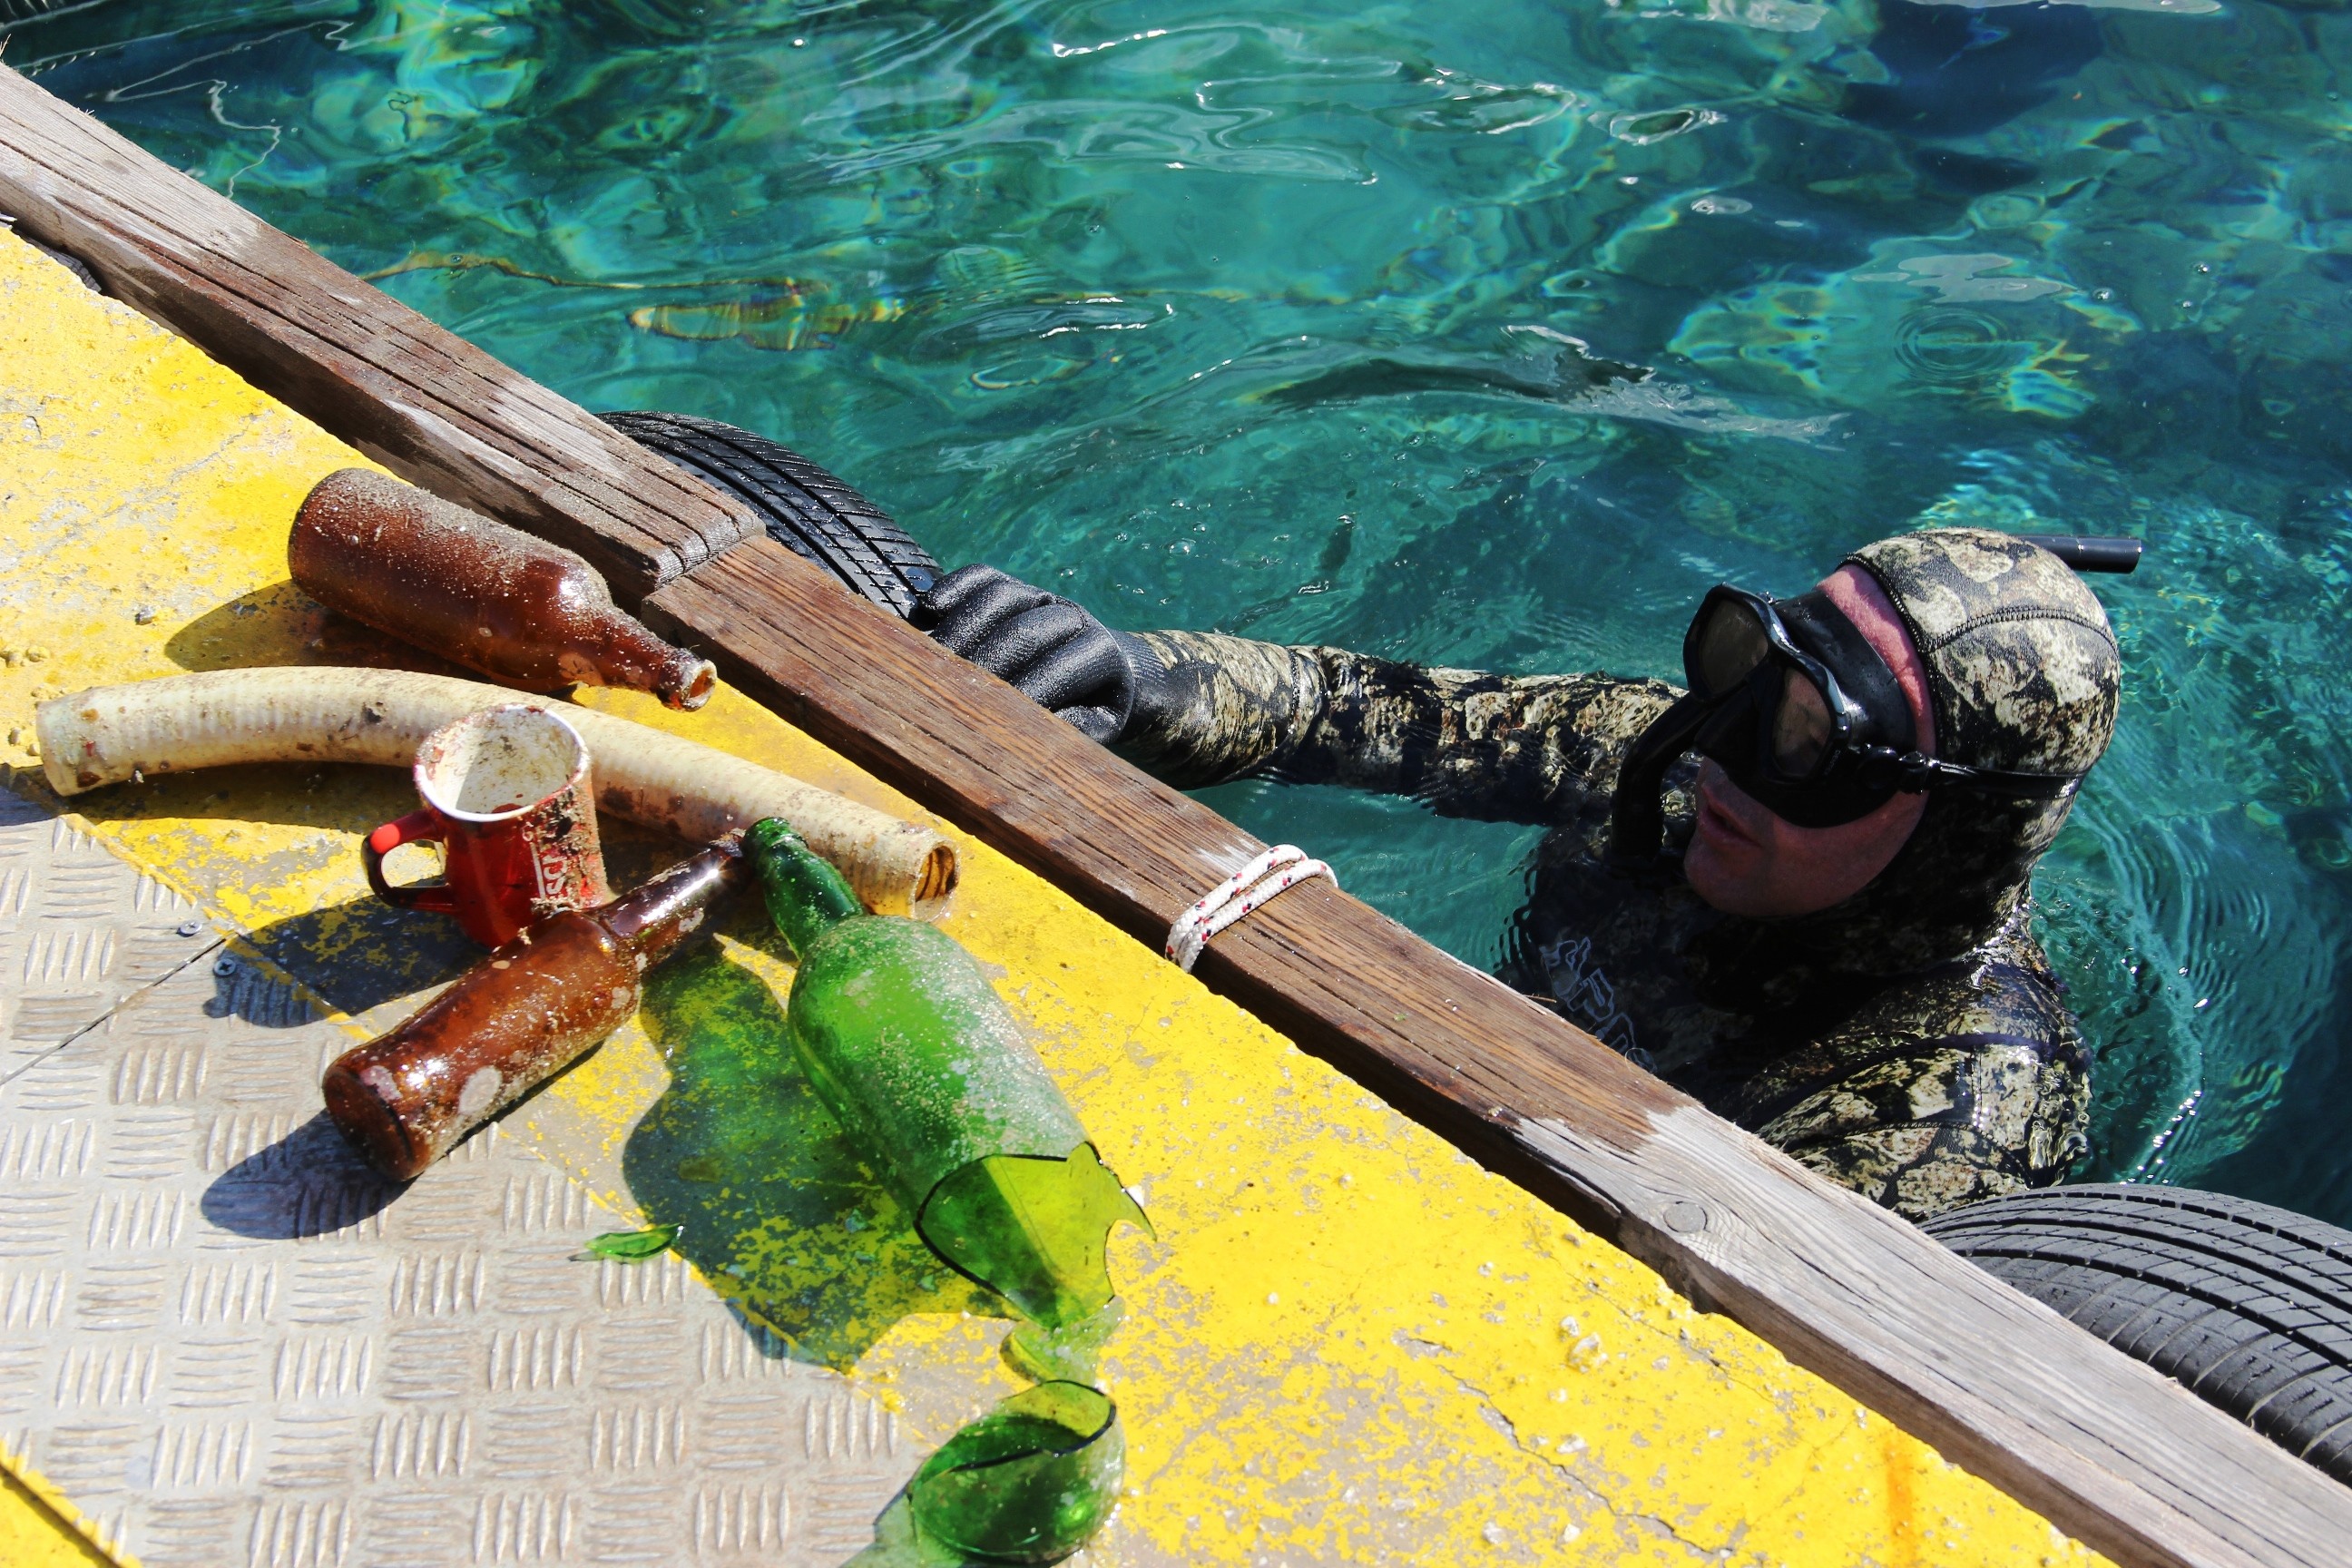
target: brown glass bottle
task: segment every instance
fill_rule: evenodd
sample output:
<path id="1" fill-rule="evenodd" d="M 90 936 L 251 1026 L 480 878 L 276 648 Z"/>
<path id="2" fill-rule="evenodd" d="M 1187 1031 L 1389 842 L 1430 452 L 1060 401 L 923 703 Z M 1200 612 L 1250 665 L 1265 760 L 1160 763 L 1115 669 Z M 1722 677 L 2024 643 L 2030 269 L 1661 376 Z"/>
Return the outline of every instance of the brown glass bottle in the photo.
<path id="1" fill-rule="evenodd" d="M 326 1071 L 321 1086 L 330 1116 L 377 1169 L 396 1180 L 412 1180 L 473 1130 L 600 1043 L 637 1010 L 644 972 L 703 926 L 712 902 L 746 880 L 740 858 L 730 847 L 713 847 L 689 858 L 598 910 L 556 915 L 533 926 L 463 975 L 424 1009 L 388 1033 L 340 1057 Z"/>
<path id="2" fill-rule="evenodd" d="M 707 700 L 717 679 L 712 664 L 664 641 L 614 605 L 606 583 L 583 557 L 381 474 L 352 468 L 331 474 L 311 491 L 298 514 L 288 546 L 291 576 L 302 590 L 325 606 L 509 684 L 545 693 L 579 682 L 652 691 L 671 708 L 697 709 Z"/>

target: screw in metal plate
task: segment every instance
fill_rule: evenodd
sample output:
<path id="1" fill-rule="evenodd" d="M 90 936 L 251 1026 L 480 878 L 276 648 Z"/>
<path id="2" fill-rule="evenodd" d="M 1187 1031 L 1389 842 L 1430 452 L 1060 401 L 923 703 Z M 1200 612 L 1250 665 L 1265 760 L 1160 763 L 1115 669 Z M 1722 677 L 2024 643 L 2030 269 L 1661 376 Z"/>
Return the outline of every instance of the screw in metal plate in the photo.
<path id="1" fill-rule="evenodd" d="M 176 934 L 184 938 L 194 937 L 203 930 L 202 921 L 194 920 L 191 920 L 183 922 L 175 928 Z"/>
<path id="2" fill-rule="evenodd" d="M 239 968 L 238 960 L 230 956 L 224 956 L 216 961 L 212 970 L 215 976 L 226 978 L 236 974 Z"/>

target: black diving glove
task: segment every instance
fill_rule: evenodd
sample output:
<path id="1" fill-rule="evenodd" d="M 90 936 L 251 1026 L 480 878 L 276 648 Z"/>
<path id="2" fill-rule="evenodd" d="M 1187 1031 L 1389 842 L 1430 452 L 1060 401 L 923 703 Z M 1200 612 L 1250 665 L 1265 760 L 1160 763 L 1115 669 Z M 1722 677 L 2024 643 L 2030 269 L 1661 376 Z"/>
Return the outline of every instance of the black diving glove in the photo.
<path id="1" fill-rule="evenodd" d="M 1148 722 L 1165 679 L 1160 662 L 1139 638 L 1111 630 L 1074 602 L 1021 582 L 992 567 L 974 563 L 945 575 L 919 599 L 909 620 L 954 653 L 1006 681 L 1098 742 L 1111 745 L 1135 733 Z"/>

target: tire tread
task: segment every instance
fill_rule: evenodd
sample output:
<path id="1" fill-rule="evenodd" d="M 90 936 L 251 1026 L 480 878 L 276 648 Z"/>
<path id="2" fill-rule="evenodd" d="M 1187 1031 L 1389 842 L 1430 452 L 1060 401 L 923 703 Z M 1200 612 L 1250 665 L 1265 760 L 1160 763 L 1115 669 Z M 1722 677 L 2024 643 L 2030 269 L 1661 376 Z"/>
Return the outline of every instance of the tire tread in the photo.
<path id="1" fill-rule="evenodd" d="M 2340 1481 L 2352 1485 L 2352 1234 L 2286 1210 L 2221 1194 L 2148 1186 L 2084 1185 L 2015 1194 L 1936 1216 L 1923 1227 L 1951 1248 L 2106 1342 L 2164 1373 Z"/>
<path id="2" fill-rule="evenodd" d="M 631 411 L 600 415 L 604 422 L 711 485 L 749 503 L 760 513 L 772 538 L 824 568 L 862 596 L 904 617 L 940 573 L 937 562 L 894 521 L 859 492 L 816 464 L 772 439 L 715 420 L 664 412 Z"/>

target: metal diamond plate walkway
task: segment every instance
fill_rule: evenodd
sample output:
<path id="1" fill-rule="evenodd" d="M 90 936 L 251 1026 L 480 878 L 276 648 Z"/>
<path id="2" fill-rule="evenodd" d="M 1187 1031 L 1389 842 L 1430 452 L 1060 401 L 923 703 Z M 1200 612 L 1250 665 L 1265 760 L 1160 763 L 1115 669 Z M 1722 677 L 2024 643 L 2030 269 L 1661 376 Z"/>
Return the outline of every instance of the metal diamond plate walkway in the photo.
<path id="1" fill-rule="evenodd" d="M 471 1563 L 838 1563 L 873 1541 L 875 1518 L 921 1457 L 899 1438 L 897 1419 L 830 1372 L 785 1360 L 771 1335 L 747 1326 L 674 1257 L 641 1266 L 572 1261 L 583 1237 L 625 1225 L 562 1173 L 491 1130 L 401 1194 L 362 1166 L 319 1110 L 318 1076 L 352 1039 L 268 964 L 226 944 L 184 900 L 38 807 L 0 793 L 0 1444 L 26 1458 L 152 1568 L 284 1568 Z"/>

